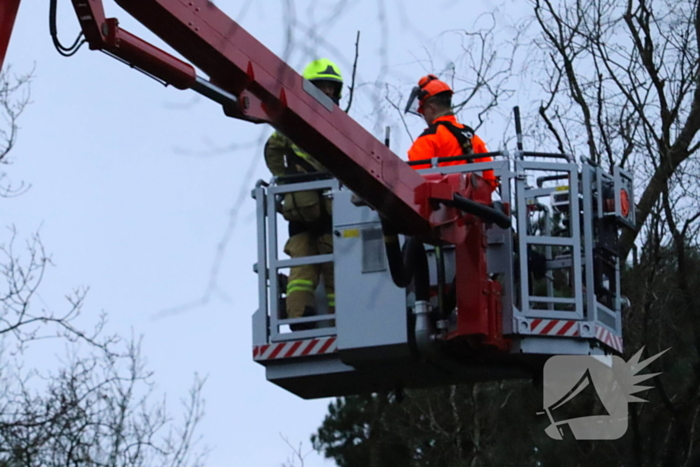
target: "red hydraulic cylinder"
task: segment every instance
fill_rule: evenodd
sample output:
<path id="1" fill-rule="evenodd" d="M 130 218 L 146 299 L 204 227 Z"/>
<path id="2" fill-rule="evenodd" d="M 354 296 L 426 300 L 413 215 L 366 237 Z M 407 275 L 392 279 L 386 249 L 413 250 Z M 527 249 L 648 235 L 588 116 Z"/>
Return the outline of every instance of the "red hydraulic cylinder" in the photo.
<path id="1" fill-rule="evenodd" d="M 0 68 L 2 68 L 11 36 L 17 13 L 20 2 L 20 0 L 0 0 Z"/>
<path id="2" fill-rule="evenodd" d="M 109 18 L 107 22 L 109 32 L 106 41 L 105 49 L 113 53 L 129 63 L 165 81 L 169 84 L 181 90 L 190 89 L 196 81 L 196 72 L 192 66 L 180 60 L 124 30 L 119 29 L 117 19 Z"/>
<path id="3" fill-rule="evenodd" d="M 489 277 L 486 256 L 488 245 L 484 221 L 475 216 L 471 215 L 462 219 L 465 224 L 464 237 L 455 242 L 455 280 L 457 304 L 457 312 L 456 327 L 446 335 L 448 340 L 466 340 L 476 346 L 485 346 L 505 351 L 511 343 L 503 337 L 501 290 L 500 283 Z M 491 188 L 486 182 L 472 174 L 469 178 L 467 187 L 459 190 L 469 198 L 482 204 L 488 204 L 491 196 Z"/>
<path id="4" fill-rule="evenodd" d="M 339 108 L 318 94 L 290 67 L 208 0 L 116 0 L 118 4 L 192 63 L 209 75 L 211 82 L 238 97 L 245 91 L 255 96 L 260 102 L 270 124 L 289 137 L 323 164 L 336 177 L 381 213 L 395 222 L 404 233 L 427 235 L 431 230 L 429 219 L 430 211 L 422 200 L 416 198 L 415 192 L 426 180 Z"/>
<path id="5" fill-rule="evenodd" d="M 84 35 L 89 45 L 92 50 L 103 50 L 152 75 L 179 89 L 189 89 L 194 85 L 196 78 L 196 72 L 191 65 L 146 42 L 124 30 L 119 28 L 117 18 L 106 18 L 101 0 L 73 0 L 73 5 Z"/>
<path id="6" fill-rule="evenodd" d="M 501 290 L 500 284 L 488 276 L 486 258 L 487 241 L 483 223 L 479 220 L 474 219 L 472 224 L 468 227 L 466 241 L 455 246 L 456 262 L 457 318 L 456 329 L 448 334 L 448 340 L 457 339 L 467 339 L 473 344 L 481 346 L 488 346 L 501 350 L 507 350 L 510 344 L 503 336 Z"/>

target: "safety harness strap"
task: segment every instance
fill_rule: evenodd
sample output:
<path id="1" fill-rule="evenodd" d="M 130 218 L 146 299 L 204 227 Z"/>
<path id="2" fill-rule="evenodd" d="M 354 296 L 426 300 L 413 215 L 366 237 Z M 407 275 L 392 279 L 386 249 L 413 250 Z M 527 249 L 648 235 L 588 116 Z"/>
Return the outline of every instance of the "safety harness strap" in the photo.
<path id="1" fill-rule="evenodd" d="M 473 149 L 472 140 L 475 133 L 471 127 L 465 125 L 461 128 L 457 127 L 451 122 L 442 120 L 444 121 L 436 121 L 427 128 L 426 133 L 430 132 L 433 133 L 437 132 L 437 127 L 442 126 L 449 130 L 457 140 L 463 151 L 461 155 L 469 155 L 474 153 Z"/>

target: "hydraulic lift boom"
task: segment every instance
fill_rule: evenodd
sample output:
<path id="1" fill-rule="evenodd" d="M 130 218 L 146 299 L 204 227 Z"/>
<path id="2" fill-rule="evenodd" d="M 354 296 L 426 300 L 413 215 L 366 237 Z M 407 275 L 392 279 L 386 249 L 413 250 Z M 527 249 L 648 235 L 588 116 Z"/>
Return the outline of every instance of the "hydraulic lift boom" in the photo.
<path id="1" fill-rule="evenodd" d="M 14 24 L 20 0 L 4 0 L 0 2 L 0 67 L 2 67 Z"/>
<path id="2" fill-rule="evenodd" d="M 180 89 L 193 89 L 224 104 L 227 115 L 258 123 L 268 123 L 292 139 L 299 146 L 314 156 L 338 179 L 376 209 L 403 233 L 431 236 L 437 241 L 441 235 L 433 227 L 452 223 L 463 215 L 453 208 L 441 207 L 439 216 L 434 214 L 429 199 L 434 196 L 450 202 L 459 189 L 441 180 L 427 181 L 290 67 L 208 0 L 115 0 L 119 5 L 187 59 L 187 63 L 157 48 L 120 28 L 115 18 L 106 18 L 101 0 L 71 0 L 90 49 L 104 51 Z M 0 0 L 0 47 L 7 45 L 19 0 Z M 208 75 L 210 80 L 199 79 L 191 63 Z M 443 235 L 453 236 L 452 241 L 465 237 L 463 232 L 455 237 L 453 229 L 447 229 Z"/>
<path id="3" fill-rule="evenodd" d="M 616 167 L 611 175 L 589 160 L 578 165 L 571 156 L 516 151 L 515 157 L 493 152 L 503 160 L 453 166 L 414 170 L 328 98 L 208 0 L 114 0 L 120 6 L 185 58 L 179 59 L 120 28 L 117 19 L 105 17 L 102 0 L 71 0 L 89 48 L 104 52 L 178 89 L 191 89 L 221 104 L 227 116 L 255 123 L 268 123 L 322 163 L 336 179 L 308 179 L 287 183 L 259 183 L 254 191 L 258 214 L 258 282 L 260 307 L 253 317 L 253 359 L 266 366 L 268 379 L 305 398 L 508 377 L 537 373 L 550 354 L 602 354 L 622 351 L 620 276 L 621 260 L 617 251 L 618 228 L 634 226 L 634 211 L 623 201 L 633 199 L 632 175 Z M 314 189 L 333 199 L 333 253 L 303 258 L 280 259 L 277 239 L 278 202 L 288 193 Z M 285 268 L 333 263 L 336 280 L 335 310 L 295 319 L 284 316 Z M 0 67 L 4 59 L 20 0 L 0 0 Z M 492 187 L 478 174 L 492 169 L 500 179 L 499 204 L 492 202 Z M 397 233 L 407 236 L 402 257 Z M 539 258 L 539 275 L 530 270 L 530 263 Z M 313 327 L 298 331 L 292 326 L 302 323 Z M 195 66 L 209 77 L 198 77 Z"/>

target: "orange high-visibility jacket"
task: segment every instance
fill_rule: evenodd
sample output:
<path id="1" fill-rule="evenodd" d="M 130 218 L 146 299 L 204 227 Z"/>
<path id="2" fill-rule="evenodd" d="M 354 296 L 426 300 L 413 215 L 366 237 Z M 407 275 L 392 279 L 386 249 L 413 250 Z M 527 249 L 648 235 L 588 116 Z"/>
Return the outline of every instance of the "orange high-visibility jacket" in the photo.
<path id="1" fill-rule="evenodd" d="M 438 118 L 416 139 L 413 145 L 408 152 L 409 161 L 424 160 L 439 157 L 445 157 L 458 156 L 463 154 L 463 150 L 457 139 L 450 131 L 442 125 L 436 123 L 442 121 L 448 122 L 459 128 L 464 128 L 465 126 L 457 122 L 455 115 L 447 115 Z M 488 150 L 483 140 L 474 134 L 471 140 L 474 154 L 487 153 Z M 493 170 L 488 170 L 483 172 L 483 176 L 494 188 L 498 185 Z M 440 162 L 438 166 L 446 166 L 464 164 L 466 161 L 452 161 L 448 162 Z M 412 166 L 416 169 L 430 168 L 430 163 Z M 484 162 L 491 161 L 492 157 L 486 157 L 473 160 L 476 162 Z"/>

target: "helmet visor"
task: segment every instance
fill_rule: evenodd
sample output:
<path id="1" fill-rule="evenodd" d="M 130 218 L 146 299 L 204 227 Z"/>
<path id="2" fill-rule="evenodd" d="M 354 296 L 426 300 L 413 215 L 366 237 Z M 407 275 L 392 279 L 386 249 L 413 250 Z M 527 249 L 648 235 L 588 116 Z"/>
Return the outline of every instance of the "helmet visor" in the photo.
<path id="1" fill-rule="evenodd" d="M 422 116 L 421 101 L 421 97 L 425 94 L 425 90 L 418 86 L 415 86 L 412 90 L 407 102 L 405 109 L 405 113 L 411 113 L 418 116 Z"/>

